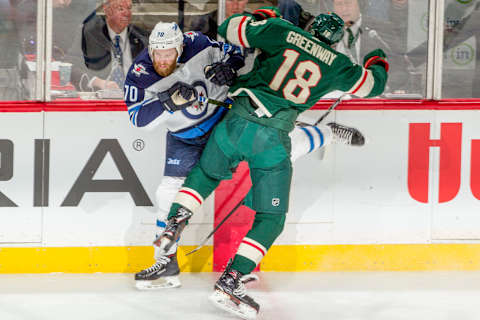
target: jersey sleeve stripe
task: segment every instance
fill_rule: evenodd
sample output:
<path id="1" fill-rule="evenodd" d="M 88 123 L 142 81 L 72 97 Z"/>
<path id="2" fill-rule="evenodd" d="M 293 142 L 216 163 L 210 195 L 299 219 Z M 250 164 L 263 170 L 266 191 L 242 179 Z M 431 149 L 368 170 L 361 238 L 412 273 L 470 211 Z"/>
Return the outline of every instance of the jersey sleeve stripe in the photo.
<path id="1" fill-rule="evenodd" d="M 371 71 L 364 68 L 362 68 L 363 72 L 362 76 L 354 85 L 351 89 L 347 91 L 348 93 L 353 94 L 360 97 L 366 97 L 371 91 L 374 85 L 374 79 Z"/>
<path id="2" fill-rule="evenodd" d="M 246 31 L 247 21 L 251 19 L 250 17 L 244 16 L 233 17 L 230 21 L 227 28 L 227 32 L 226 36 L 228 41 L 234 44 L 249 48 L 250 47 L 248 41 L 246 37 Z"/>
<path id="3" fill-rule="evenodd" d="M 193 189 L 184 187 L 179 190 L 174 201 L 174 202 L 179 204 L 193 212 L 196 212 L 198 209 L 202 204 L 204 200 L 202 196 L 196 191 Z"/>
<path id="4" fill-rule="evenodd" d="M 137 115 L 140 108 L 140 106 L 138 105 L 133 107 L 132 107 L 128 109 L 129 117 L 131 122 L 136 126 L 137 126 L 136 119 L 136 115 Z"/>
<path id="5" fill-rule="evenodd" d="M 240 42 L 243 47 L 249 48 L 250 46 L 247 39 L 246 34 L 246 28 L 247 24 L 246 21 L 248 17 L 244 16 L 241 21 L 239 28 L 239 38 Z"/>
<path id="6" fill-rule="evenodd" d="M 137 126 L 137 116 L 139 112 L 142 107 L 149 104 L 154 99 L 149 99 L 145 101 L 144 101 L 139 104 L 135 104 L 128 107 L 128 111 L 131 123 Z"/>

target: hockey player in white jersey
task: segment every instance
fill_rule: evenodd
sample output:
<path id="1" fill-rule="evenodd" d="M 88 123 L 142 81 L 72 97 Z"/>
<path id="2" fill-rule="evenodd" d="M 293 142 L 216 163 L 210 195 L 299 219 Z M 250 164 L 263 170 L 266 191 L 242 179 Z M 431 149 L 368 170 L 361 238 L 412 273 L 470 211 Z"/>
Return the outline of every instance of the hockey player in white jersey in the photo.
<path id="1" fill-rule="evenodd" d="M 227 101 L 224 106 L 228 106 L 227 92 L 229 85 L 233 84 L 238 70 L 244 66 L 244 58 L 239 47 L 212 40 L 198 32 L 187 32 L 183 34 L 176 23 L 157 23 L 150 36 L 148 48 L 139 54 L 129 70 L 124 87 L 124 94 L 131 123 L 138 127 L 151 129 L 161 125 L 167 129 L 164 175 L 156 191 L 157 209 L 157 235 L 161 235 L 165 227 L 170 205 L 188 173 L 198 161 L 212 129 L 229 109 L 207 101 Z M 337 125 L 331 126 L 298 126 L 291 132 L 292 142 L 292 160 L 336 141 L 348 144 L 363 144 L 363 136 L 357 130 Z M 157 242 L 154 242 L 154 255 L 155 263 L 150 267 L 135 274 L 136 285 L 138 289 L 156 289 L 177 287 L 181 285 L 178 276 L 180 272 L 177 259 L 177 242 L 166 253 L 159 249 Z"/>

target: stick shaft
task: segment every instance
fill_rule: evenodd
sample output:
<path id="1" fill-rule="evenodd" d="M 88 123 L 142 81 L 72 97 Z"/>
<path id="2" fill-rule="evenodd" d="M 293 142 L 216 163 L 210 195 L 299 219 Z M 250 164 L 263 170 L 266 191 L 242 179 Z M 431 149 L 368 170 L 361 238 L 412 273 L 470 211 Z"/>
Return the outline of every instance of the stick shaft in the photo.
<path id="1" fill-rule="evenodd" d="M 216 105 L 226 107 L 224 108 L 230 109 L 232 106 L 232 104 L 226 102 L 213 99 L 207 98 L 203 99 L 199 99 L 200 102 L 208 103 Z"/>
<path id="2" fill-rule="evenodd" d="M 328 109 L 314 124 L 314 126 L 315 126 L 322 122 L 331 112 L 333 110 L 339 105 L 342 100 L 346 95 L 344 94 L 342 94 Z"/>
<path id="3" fill-rule="evenodd" d="M 236 205 L 220 222 L 209 234 L 200 244 L 199 246 L 198 246 L 193 250 L 186 254 L 186 256 L 187 256 L 197 251 L 206 244 L 206 243 L 211 237 L 224 223 L 240 206 L 244 203 L 245 197 L 241 199 Z"/>

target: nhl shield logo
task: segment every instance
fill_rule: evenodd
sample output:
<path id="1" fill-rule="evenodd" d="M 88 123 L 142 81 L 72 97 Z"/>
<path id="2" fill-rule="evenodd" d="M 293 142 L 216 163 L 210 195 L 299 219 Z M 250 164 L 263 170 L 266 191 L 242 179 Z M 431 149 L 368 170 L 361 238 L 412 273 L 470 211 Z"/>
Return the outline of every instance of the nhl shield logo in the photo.
<path id="1" fill-rule="evenodd" d="M 280 205 L 280 199 L 278 198 L 272 198 L 272 206 L 277 207 Z"/>

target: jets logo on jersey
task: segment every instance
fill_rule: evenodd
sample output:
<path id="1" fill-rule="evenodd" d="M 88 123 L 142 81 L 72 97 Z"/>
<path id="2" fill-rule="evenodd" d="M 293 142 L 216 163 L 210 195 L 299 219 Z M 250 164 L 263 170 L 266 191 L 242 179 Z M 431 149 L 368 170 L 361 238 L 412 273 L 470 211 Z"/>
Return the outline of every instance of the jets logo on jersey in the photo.
<path id="1" fill-rule="evenodd" d="M 132 73 L 138 77 L 140 77 L 143 73 L 143 75 L 147 75 L 149 74 L 146 70 L 145 66 L 144 66 L 141 64 L 134 64 L 134 67 L 132 69 Z"/>
<path id="2" fill-rule="evenodd" d="M 187 117 L 191 119 L 197 119 L 202 117 L 206 114 L 208 110 L 208 106 L 205 102 L 208 97 L 208 93 L 206 85 L 203 81 L 197 81 L 191 84 L 196 90 L 198 94 L 198 101 L 188 108 L 182 109 L 182 113 Z"/>
<path id="3" fill-rule="evenodd" d="M 194 41 L 194 39 L 198 34 L 195 32 L 189 31 L 191 32 L 185 32 L 184 35 L 189 38 L 193 41 Z"/>

